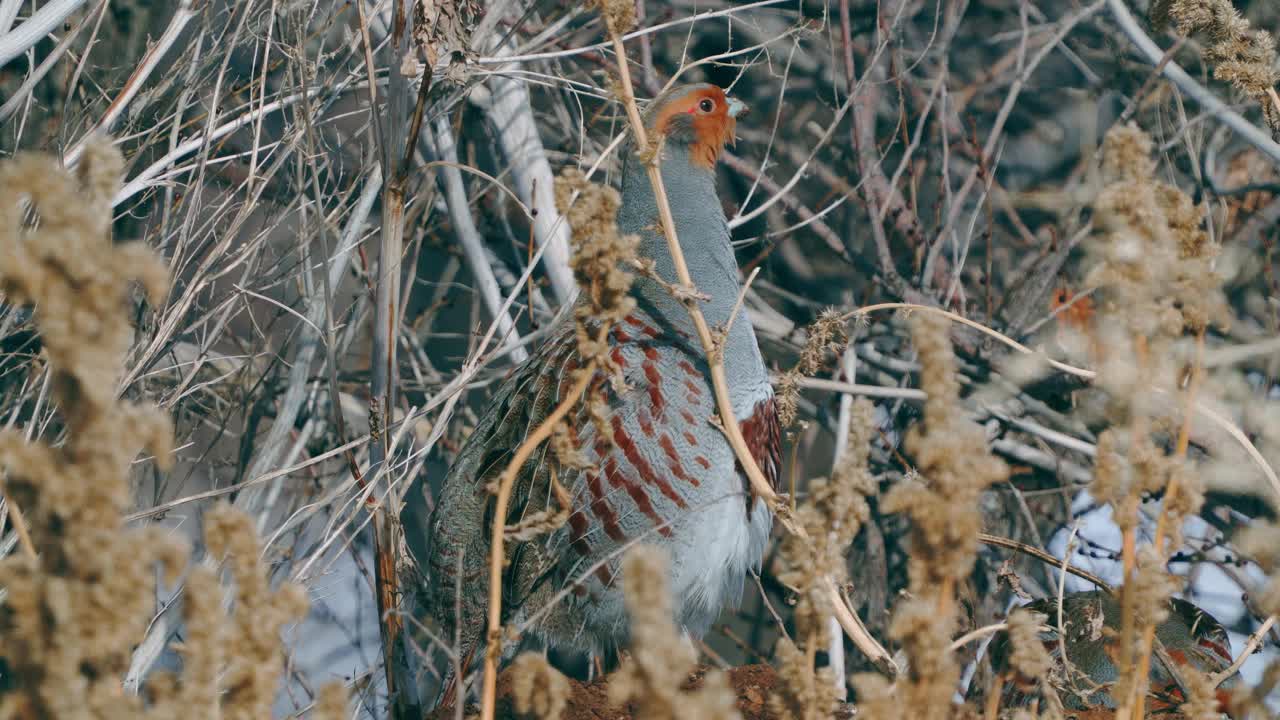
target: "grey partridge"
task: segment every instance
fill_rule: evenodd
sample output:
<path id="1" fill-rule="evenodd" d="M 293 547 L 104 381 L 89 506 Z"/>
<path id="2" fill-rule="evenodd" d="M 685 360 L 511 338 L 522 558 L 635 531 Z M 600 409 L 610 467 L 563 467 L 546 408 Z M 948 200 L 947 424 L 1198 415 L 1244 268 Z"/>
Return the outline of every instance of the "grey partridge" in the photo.
<path id="1" fill-rule="evenodd" d="M 1066 709 L 1074 711 L 1112 710 L 1117 706 L 1109 687 L 1118 680 L 1117 658 L 1121 611 L 1117 597 L 1103 591 L 1067 593 L 1063 600 L 1063 623 L 1066 633 L 1060 646 L 1057 630 L 1040 634 L 1041 638 L 1056 666 L 1054 671 L 1060 679 L 1065 678 L 1058 692 Z M 1170 601 L 1169 617 L 1156 627 L 1156 636 L 1175 665 L 1188 666 L 1208 675 L 1220 672 L 1231 664 L 1230 640 L 1224 627 L 1210 615 L 1190 602 L 1175 598 Z M 1181 687 L 1157 656 L 1152 655 L 1147 706 L 1150 712 L 1173 709 L 1185 701 Z M 1004 687 L 1000 706 L 1006 708 L 1027 707 L 1039 696 L 1034 683 L 1014 673 Z M 997 674 L 1008 674 L 1011 651 L 1007 635 L 1002 633 L 994 639 L 991 649 L 991 666 Z M 1057 599 L 1050 598 L 1035 601 L 1025 606 L 1027 610 L 1047 616 L 1046 626 L 1057 627 Z M 1065 646 L 1073 673 L 1066 673 L 1061 658 L 1061 646 Z M 1225 693 L 1219 693 L 1220 702 L 1225 701 Z"/>
<path id="2" fill-rule="evenodd" d="M 759 565 L 771 529 L 771 510 L 753 495 L 719 426 L 707 361 L 686 308 L 660 281 L 638 276 L 632 289 L 637 308 L 609 331 L 610 355 L 625 376 L 625 390 L 608 392 L 605 433 L 580 414 L 572 430 L 591 467 L 582 471 L 562 470 L 558 479 L 573 497 L 567 524 L 546 536 L 507 543 L 502 613 L 504 624 L 535 619 L 530 630 L 545 646 L 592 654 L 625 646 L 629 629 L 619 583 L 620 554 L 635 541 L 662 545 L 670 555 L 669 578 L 677 621 L 693 639 L 704 634 L 724 606 L 738 601 L 747 569 Z M 716 164 L 744 106 L 712 84 L 677 87 L 649 103 L 643 118 L 651 137 L 664 137 L 659 165 L 685 259 L 697 289 L 708 297 L 699 306 L 712 328 L 730 327 L 722 352 L 732 404 L 754 458 L 775 485 L 780 465 L 780 435 L 772 389 L 751 323 L 740 308 L 730 324 L 742 282 L 716 186 Z M 581 366 L 572 318 L 564 319 L 536 353 L 504 380 L 446 477 L 429 523 L 426 557 L 417 558 L 428 574 L 430 611 L 451 639 L 457 629 L 464 657 L 482 657 L 486 632 L 488 559 L 494 500 L 487 487 L 502 473 L 520 442 L 555 408 L 570 385 L 570 371 Z M 626 149 L 618 230 L 640 236 L 639 256 L 653 262 L 657 275 L 669 285 L 678 282 L 643 161 Z M 533 513 L 556 507 L 544 447 L 519 472 L 506 521 L 509 528 Z"/>

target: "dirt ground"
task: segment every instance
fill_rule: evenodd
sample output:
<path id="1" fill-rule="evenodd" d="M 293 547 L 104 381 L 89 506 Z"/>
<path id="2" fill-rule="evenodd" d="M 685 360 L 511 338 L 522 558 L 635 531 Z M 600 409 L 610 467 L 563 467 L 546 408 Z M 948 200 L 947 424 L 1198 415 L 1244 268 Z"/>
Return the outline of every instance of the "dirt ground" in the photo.
<path id="1" fill-rule="evenodd" d="M 770 665 L 745 665 L 728 670 L 728 681 L 737 695 L 737 709 L 742 715 L 742 720 L 788 720 L 769 711 L 769 699 L 778 680 L 777 674 Z M 632 720 L 635 707 L 618 707 L 609 702 L 609 683 L 614 678 L 611 674 L 587 683 L 571 679 L 571 696 L 560 720 Z M 498 680 L 498 720 L 530 720 L 527 716 L 518 714 L 512 704 L 511 691 L 511 679 L 504 673 Z M 1115 720 L 1115 712 L 1108 710 L 1090 710 L 1086 711 L 1068 711 L 1068 720 Z M 955 720 L 983 720 L 982 708 L 971 707 L 958 713 Z M 1154 720 L 1184 720 L 1184 715 L 1166 711 L 1148 712 L 1147 716 Z M 453 708 L 440 708 L 428 715 L 425 720 L 453 720 Z M 707 671 L 707 667 L 699 667 L 689 678 L 688 688 L 699 688 Z M 833 716 L 833 720 L 849 720 L 859 716 L 852 706 L 845 706 Z M 466 717 L 473 717 L 480 713 L 480 707 L 468 706 Z"/>
<path id="2" fill-rule="evenodd" d="M 728 671 L 730 684 L 737 696 L 737 707 L 744 720 L 787 720 L 782 716 L 772 713 L 768 707 L 768 700 L 778 680 L 775 670 L 770 665 L 754 664 L 733 668 Z M 608 688 L 612 676 L 608 675 L 589 683 L 571 679 L 571 697 L 561 720 L 632 720 L 634 707 L 616 707 L 609 701 Z M 523 716 L 515 712 L 510 694 L 510 678 L 505 674 L 499 678 L 496 717 L 500 720 L 528 720 L 528 716 Z M 1072 720 L 1113 720 L 1116 714 L 1110 710 L 1071 711 L 1066 716 Z M 428 715 L 427 720 L 454 720 L 452 708 L 441 708 Z M 690 676 L 688 688 L 699 688 L 708 668 L 702 667 Z M 970 708 L 959 715 L 960 720 L 981 720 L 981 708 Z M 1161 713 L 1149 715 L 1164 720 L 1183 720 L 1184 716 L 1177 713 Z M 850 705 L 846 711 L 836 713 L 835 720 L 848 720 L 857 716 Z M 479 711 L 478 707 L 468 706 L 466 717 L 474 717 Z"/>
<path id="3" fill-rule="evenodd" d="M 737 694 L 737 706 L 745 720 L 784 720 L 768 710 L 768 699 L 777 680 L 773 667 L 758 664 L 738 667 L 729 671 L 730 684 Z M 608 685 L 612 676 L 606 676 L 589 683 L 571 680 L 572 694 L 562 720 L 630 720 L 633 716 L 631 708 L 613 706 L 608 697 Z M 508 677 L 502 676 L 498 686 L 499 700 L 496 715 L 503 720 L 525 720 L 513 710 Z M 695 688 L 700 685 L 707 669 L 701 668 L 690 677 L 690 687 Z M 429 716 L 429 720 L 443 720 L 454 717 L 449 709 L 435 711 Z M 469 714 L 474 708 L 468 708 Z"/>

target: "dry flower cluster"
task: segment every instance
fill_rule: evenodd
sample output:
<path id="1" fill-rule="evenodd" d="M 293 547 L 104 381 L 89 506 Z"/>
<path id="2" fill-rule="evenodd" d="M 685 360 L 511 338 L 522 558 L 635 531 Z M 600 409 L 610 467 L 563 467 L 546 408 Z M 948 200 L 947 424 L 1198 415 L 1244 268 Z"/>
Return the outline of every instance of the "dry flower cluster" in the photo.
<path id="1" fill-rule="evenodd" d="M 779 639 L 776 651 L 780 661 L 781 688 L 771 700 L 775 712 L 782 716 L 800 718 L 822 718 L 830 716 L 836 705 L 845 699 L 835 695 L 836 684 L 829 668 L 815 669 L 814 657 L 819 649 L 829 647 L 827 618 L 832 615 L 831 600 L 825 589 L 824 578 L 832 578 L 839 586 L 847 582 L 846 552 L 870 513 L 864 496 L 874 494 L 876 487 L 868 466 L 868 455 L 874 431 L 874 407 L 864 399 L 855 403 L 850 420 L 846 454 L 829 480 L 817 479 L 810 482 L 808 498 L 795 512 L 794 522 L 805 529 L 808 540 L 795 535 L 786 536 L 780 543 L 779 558 L 785 570 L 779 573 L 779 580 L 797 592 L 794 616 L 798 643 L 785 635 Z"/>
<path id="2" fill-rule="evenodd" d="M 1048 620 L 1048 616 L 1019 609 L 1010 613 L 1007 621 L 1009 642 L 1011 649 L 1010 664 L 1013 669 L 1036 682 L 1042 694 L 1046 698 L 1047 712 L 1052 716 L 1061 715 L 1063 709 L 1061 700 L 1053 689 L 1053 685 L 1058 669 L 1044 647 L 1040 637 L 1040 628 Z"/>
<path id="3" fill-rule="evenodd" d="M 610 697 L 617 703 L 635 703 L 635 717 L 641 720 L 680 720 L 697 718 L 709 720 L 738 720 L 733 696 L 722 673 L 709 672 L 700 689 L 687 691 L 682 688 L 697 662 L 697 653 L 673 623 L 670 593 L 667 581 L 667 560 L 661 550 L 641 545 L 629 551 L 624 559 L 623 580 L 631 628 L 629 656 L 610 683 Z"/>
<path id="4" fill-rule="evenodd" d="M 168 419 L 154 407 L 123 402 L 115 397 L 131 335 L 125 304 L 131 282 L 139 280 L 153 304 L 167 291 L 167 273 L 157 258 L 141 244 L 113 245 L 109 231 L 110 199 L 118 189 L 122 159 L 107 137 L 95 137 L 87 144 L 74 177 L 46 156 L 26 155 L 0 163 L 0 287 L 11 301 L 33 303 L 53 379 L 53 396 L 66 427 L 58 447 L 29 442 L 14 429 L 0 433 L 0 467 L 5 472 L 4 491 L 11 512 L 20 507 L 31 551 L 0 559 L 0 653 L 9 690 L 0 701 L 0 716 L 13 718 L 190 717 L 262 718 L 270 714 L 282 668 L 281 631 L 306 613 L 305 590 L 291 583 L 270 591 L 251 519 L 228 507 L 215 508 L 204 516 L 204 546 L 212 562 L 226 560 L 234 595 L 230 612 L 223 605 L 224 586 L 215 567 L 194 564 L 185 574 L 183 599 L 187 632 L 181 647 L 183 673 L 153 675 L 141 695 L 122 693 L 120 683 L 151 613 L 159 566 L 167 583 L 176 583 L 188 561 L 187 550 L 158 527 L 129 531 L 121 518 L 129 503 L 128 469 L 135 454 L 145 447 L 165 467 L 172 452 Z M 346 715 L 339 688 L 326 691 L 327 718 Z"/>
<path id="5" fill-rule="evenodd" d="M 1280 71 L 1276 67 L 1275 40 L 1269 31 L 1254 28 L 1228 0 L 1154 0 L 1149 14 L 1155 27 L 1162 27 L 1171 22 L 1182 35 L 1202 34 L 1210 40 L 1204 52 L 1205 60 L 1213 67 L 1215 77 L 1231 84 L 1254 99 L 1259 105 L 1274 137 L 1280 137 L 1280 105 L 1276 101 L 1275 87 L 1280 78 Z"/>
<path id="6" fill-rule="evenodd" d="M 789 427 L 795 422 L 800 394 L 799 382 L 801 377 L 814 375 L 824 368 L 828 354 L 841 351 L 848 343 L 845 318 L 836 309 L 827 309 L 808 327 L 805 343 L 795 366 L 781 375 L 775 386 L 780 424 L 784 427 Z"/>
<path id="7" fill-rule="evenodd" d="M 1094 330 L 1102 338 L 1096 385 L 1105 395 L 1111 427 L 1099 435 L 1098 460 L 1090 492 L 1099 502 L 1111 504 L 1124 538 L 1125 581 L 1122 590 L 1123 624 L 1121 629 L 1119 666 L 1126 669 L 1115 688 L 1124 708 L 1144 698 L 1155 627 L 1167 618 L 1167 601 L 1179 586 L 1166 570 L 1170 549 L 1181 544 L 1184 519 L 1198 512 L 1203 502 L 1203 483 L 1195 467 L 1186 459 L 1187 434 L 1202 361 L 1198 354 L 1189 357 L 1183 338 L 1186 331 L 1202 338 L 1210 322 L 1222 328 L 1229 324 L 1230 312 L 1221 290 L 1221 278 L 1212 271 L 1214 250 L 1201 226 L 1202 213 L 1182 191 L 1156 180 L 1149 136 L 1131 125 L 1109 131 L 1103 150 L 1102 172 L 1107 183 L 1094 204 L 1099 226 L 1104 231 L 1095 248 L 1098 258 L 1086 281 L 1099 289 L 1104 300 L 1097 305 Z M 1153 543 L 1136 546 L 1142 499 L 1158 493 L 1163 495 L 1160 521 Z M 1180 424 L 1184 429 L 1172 452 L 1167 452 L 1158 439 L 1178 437 Z M 1192 378 L 1185 390 L 1179 390 L 1179 379 L 1189 365 Z M 1180 405 L 1168 400 L 1185 397 Z"/>
<path id="8" fill-rule="evenodd" d="M 609 355 L 609 347 L 601 335 L 611 324 L 619 322 L 635 308 L 635 300 L 630 294 L 633 277 L 628 268 L 635 266 L 638 237 L 619 234 L 616 221 L 620 200 L 619 193 L 612 188 L 589 182 L 580 170 L 569 168 L 561 174 L 556 183 L 556 203 L 573 230 L 574 244 L 570 263 L 583 294 L 574 311 L 578 350 L 584 360 L 598 364 L 606 372 L 615 390 L 620 390 L 624 382 L 621 372 Z"/>
<path id="9" fill-rule="evenodd" d="M 618 233 L 616 218 L 620 200 L 617 190 L 590 182 L 581 171 L 569 168 L 558 177 L 555 186 L 556 204 L 573 231 L 574 242 L 569 262 L 582 293 L 573 308 L 574 319 L 573 330 L 580 362 L 569 373 L 570 386 L 586 382 L 587 394 L 567 419 L 556 423 L 550 442 L 555 468 L 547 467 L 546 476 L 550 492 L 556 501 L 554 508 L 527 513 L 517 525 L 507 529 L 508 539 L 523 541 L 552 531 L 564 525 L 572 509 L 572 497 L 558 480 L 560 468 L 575 470 L 590 468 L 591 464 L 580 448 L 576 426 L 585 421 L 592 423 L 599 437 L 612 440 L 613 434 L 608 429 L 608 411 L 604 388 L 606 381 L 615 393 L 624 390 L 624 375 L 611 354 L 607 337 L 610 327 L 624 318 L 636 305 L 630 292 L 633 276 L 626 268 L 634 266 L 638 238 Z"/>
<path id="10" fill-rule="evenodd" d="M 960 667 L 949 645 L 960 624 L 956 591 L 973 569 L 981 520 L 979 497 L 984 490 L 1008 476 L 1006 464 L 985 452 L 986 440 L 983 429 L 967 418 L 960 404 L 956 362 L 948 335 L 950 324 L 929 313 L 912 316 L 912 333 L 921 362 L 920 385 L 927 395 L 922 425 L 913 426 L 905 444 L 920 473 L 903 479 L 883 497 L 885 511 L 905 513 L 911 520 L 909 574 L 909 596 L 898 602 L 889 634 L 904 650 L 910 664 L 906 676 L 895 689 L 896 699 L 879 701 L 868 716 L 883 720 L 912 717 L 930 719 L 951 717 L 952 699 L 960 677 Z M 854 683 L 874 697 L 886 694 L 878 677 L 864 676 Z"/>

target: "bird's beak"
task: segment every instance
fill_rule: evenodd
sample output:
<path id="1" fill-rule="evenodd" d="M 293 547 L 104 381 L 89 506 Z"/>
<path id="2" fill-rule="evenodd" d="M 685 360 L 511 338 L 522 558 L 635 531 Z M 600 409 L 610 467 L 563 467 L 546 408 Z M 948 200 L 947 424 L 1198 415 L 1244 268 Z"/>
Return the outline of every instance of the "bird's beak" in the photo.
<path id="1" fill-rule="evenodd" d="M 728 116 L 735 119 L 741 114 L 746 112 L 748 109 L 747 105 L 737 98 L 728 98 Z"/>

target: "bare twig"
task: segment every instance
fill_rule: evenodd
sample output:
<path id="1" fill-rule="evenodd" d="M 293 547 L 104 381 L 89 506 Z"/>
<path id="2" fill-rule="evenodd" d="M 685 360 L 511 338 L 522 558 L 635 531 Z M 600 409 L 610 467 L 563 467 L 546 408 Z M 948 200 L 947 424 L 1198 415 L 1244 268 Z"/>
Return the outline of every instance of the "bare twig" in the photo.
<path id="1" fill-rule="evenodd" d="M 1236 424 L 1201 402 L 1195 402 L 1195 411 L 1212 421 L 1239 443 L 1266 478 L 1275 492 L 1280 498 L 1280 478 L 1254 444 Z M 1024 354 L 1037 354 L 1034 350 L 982 324 L 948 311 L 928 306 L 906 303 L 882 303 L 857 309 L 846 314 L 846 318 L 881 310 L 898 309 L 936 313 L 981 332 Z M 1096 377 L 1096 372 L 1044 357 L 1044 362 L 1055 369 L 1079 377 L 1090 380 Z M 1154 388 L 1159 392 L 1164 392 L 1159 388 Z"/>
<path id="2" fill-rule="evenodd" d="M 979 541 L 985 544 L 1014 550 L 1038 559 L 1088 581 L 1100 588 L 1109 592 L 1113 590 L 1111 586 L 1101 578 L 1087 571 L 1066 563 L 1063 559 L 1056 557 L 1033 546 L 1011 539 L 985 533 L 980 533 L 978 537 Z"/>
<path id="3" fill-rule="evenodd" d="M 543 265 L 557 299 L 562 305 L 570 302 L 577 289 L 569 265 L 569 246 L 570 228 L 561 219 L 554 202 L 553 177 L 532 111 L 527 83 L 520 78 L 492 75 L 490 81 L 491 88 L 482 104 L 494 128 L 512 173 L 515 187 L 522 201 L 534 210 L 533 225 L 535 242 L 540 246 L 547 245 Z M 505 44 L 498 51 L 499 56 L 511 52 Z"/>
<path id="4" fill-rule="evenodd" d="M 16 57 L 31 48 L 48 33 L 58 26 L 72 13 L 87 1 L 85 0 L 53 0 L 43 6 L 19 26 L 0 35 L 0 66 L 4 66 Z"/>
<path id="5" fill-rule="evenodd" d="M 453 140 L 453 131 L 447 116 L 442 115 L 435 123 L 434 133 L 429 132 L 423 136 L 433 141 L 438 154 L 445 163 L 440 166 L 440 177 L 454 230 L 463 249 L 467 267 L 471 270 L 486 308 L 497 321 L 502 345 L 517 346 L 519 338 L 513 319 L 504 308 L 503 297 L 491 265 L 483 249 L 483 242 L 473 220 L 461 174 L 456 166 L 458 162 L 456 147 Z M 513 362 L 520 364 L 527 356 L 527 351 L 518 346 L 512 354 Z"/>
<path id="6" fill-rule="evenodd" d="M 1265 636 L 1275 624 L 1278 616 L 1273 615 L 1266 618 L 1253 633 L 1251 633 L 1240 653 L 1230 665 L 1214 675 L 1211 681 L 1214 686 L 1218 686 L 1237 672 L 1249 658 L 1261 645 Z"/>
<path id="7" fill-rule="evenodd" d="M 789 0 L 758 0 L 753 2 L 716 10 L 710 10 L 638 30 L 633 31 L 621 37 L 623 41 L 629 40 L 675 27 L 697 23 L 714 18 L 739 14 L 751 10 L 784 3 Z M 597 52 L 614 46 L 613 39 L 569 50 L 508 56 L 486 57 L 477 58 L 476 63 L 482 65 L 504 65 L 514 63 L 525 63 L 534 61 L 559 59 Z"/>
<path id="8" fill-rule="evenodd" d="M 87 18 L 74 26 L 42 60 L 39 66 L 29 73 L 21 86 L 0 107 L 0 122 L 7 120 L 20 107 L 29 100 L 31 92 L 70 48 L 81 32 L 90 24 Z M 101 17 L 101 13 L 106 7 L 107 0 L 99 0 L 88 15 Z M 0 35 L 5 34 L 4 17 L 0 15 Z M 17 7 L 21 4 L 21 0 L 11 2 L 12 10 L 16 13 Z M 5 9 L 10 8 L 6 4 Z"/>
<path id="9" fill-rule="evenodd" d="M 197 14 L 193 8 L 191 0 L 182 0 L 176 8 L 163 34 L 157 39 L 141 62 L 126 82 L 123 89 L 95 124 L 63 157 L 65 167 L 73 167 L 77 164 L 86 144 L 94 132 L 110 132 L 115 122 L 141 90 L 143 85 L 172 47 L 187 25 Z"/>
<path id="10" fill-rule="evenodd" d="M 878 11 L 877 49 L 860 79 L 856 75 L 853 57 L 848 0 L 840 0 L 840 31 L 848 92 L 854 103 L 851 139 L 854 146 L 872 233 L 881 269 L 887 283 L 894 287 L 900 286 L 902 281 L 896 268 L 881 219 L 885 212 L 892 211 L 896 218 L 906 212 L 908 217 L 913 216 L 897 188 L 890 185 L 882 169 L 876 146 L 875 117 L 880 98 L 879 80 L 882 73 L 879 62 L 889 39 L 880 34 L 890 34 L 902 15 L 904 4 L 895 0 L 880 3 Z M 891 17 L 890 26 L 884 27 L 884 21 Z"/>
<path id="11" fill-rule="evenodd" d="M 557 423 L 574 408 L 594 377 L 597 363 L 593 360 L 580 371 L 577 379 L 554 410 L 529 435 L 515 452 L 498 481 L 493 515 L 494 519 L 490 544 L 488 623 L 482 692 L 481 720 L 493 720 L 496 701 L 497 666 L 502 647 L 501 613 L 502 609 L 502 569 L 505 561 L 504 546 L 507 508 L 514 483 L 525 463 L 542 442 L 549 438 Z M 596 341 L 602 342 L 607 335 L 610 323 L 604 323 Z"/>
<path id="12" fill-rule="evenodd" d="M 1161 72 L 1183 92 L 1190 96 L 1212 116 L 1222 121 L 1249 143 L 1275 162 L 1280 162 L 1280 146 L 1267 133 L 1238 114 L 1209 90 L 1198 83 L 1175 62 L 1169 60 L 1161 66 Z M 1153 64 L 1160 64 L 1164 59 L 1164 53 L 1146 33 L 1122 0 L 1106 0 L 1107 6 L 1122 31 L 1145 57 Z"/>

